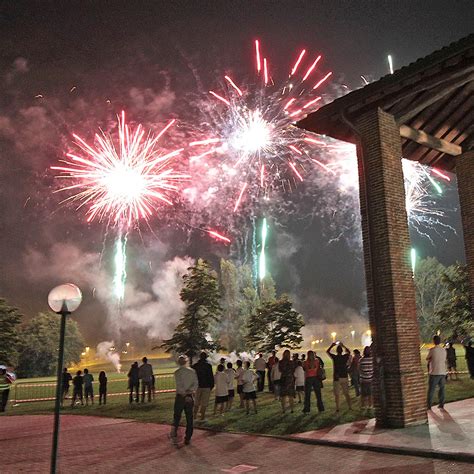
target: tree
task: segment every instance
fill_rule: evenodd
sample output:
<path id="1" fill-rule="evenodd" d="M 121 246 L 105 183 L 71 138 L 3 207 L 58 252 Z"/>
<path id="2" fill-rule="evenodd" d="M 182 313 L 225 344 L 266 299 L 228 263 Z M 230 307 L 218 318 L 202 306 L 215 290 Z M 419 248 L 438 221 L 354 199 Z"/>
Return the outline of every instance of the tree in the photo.
<path id="1" fill-rule="evenodd" d="M 221 336 L 220 338 L 221 344 L 230 351 L 243 350 L 243 334 L 241 321 L 240 302 L 241 296 L 240 291 L 238 270 L 235 264 L 229 260 L 221 259 L 220 266 L 220 273 L 222 317 L 218 324 L 219 332 Z"/>
<path id="2" fill-rule="evenodd" d="M 5 299 L 0 298 L 0 363 L 9 366 L 16 366 L 18 359 L 19 332 L 18 327 L 21 321 L 21 315 L 17 309 L 9 305 Z"/>
<path id="3" fill-rule="evenodd" d="M 53 313 L 40 313 L 22 327 L 20 335 L 19 353 L 18 374 L 23 377 L 47 376 L 56 373 L 60 326 L 60 317 Z M 68 317 L 66 323 L 66 327 L 64 353 L 64 365 L 68 366 L 72 364 L 80 362 L 81 356 L 84 346 L 84 341 L 78 326 L 77 322 Z"/>
<path id="4" fill-rule="evenodd" d="M 447 269 L 435 257 L 429 257 L 419 261 L 416 268 L 414 281 L 416 294 L 417 312 L 420 330 L 421 339 L 428 342 L 440 327 L 438 312 L 440 308 L 448 297 L 448 289 L 443 277 Z"/>
<path id="5" fill-rule="evenodd" d="M 275 301 L 276 295 L 275 283 L 271 275 L 267 274 L 260 283 L 260 301 L 263 303 Z"/>
<path id="6" fill-rule="evenodd" d="M 442 279 L 447 288 L 447 297 L 443 302 L 436 314 L 439 319 L 439 328 L 442 332 L 444 337 L 454 340 L 464 336 L 470 335 L 474 329 L 474 324 L 472 316 L 469 295 L 469 279 L 467 266 L 458 263 L 449 267 L 445 271 Z"/>
<path id="7" fill-rule="evenodd" d="M 293 309 L 292 304 L 287 295 L 282 295 L 277 300 L 264 302 L 260 307 L 256 313 L 250 316 L 247 331 L 247 341 L 250 346 L 259 351 L 269 352 L 275 349 L 284 347 L 293 348 L 299 348 L 303 339 L 301 334 L 301 330 L 304 325 L 303 316 Z"/>
<path id="8" fill-rule="evenodd" d="M 211 322 L 216 321 L 221 313 L 219 285 L 216 274 L 205 260 L 199 259 L 195 266 L 189 268 L 187 274 L 183 276 L 184 285 L 179 295 L 186 306 L 185 311 L 171 338 L 163 342 L 162 346 L 169 352 L 185 354 L 190 358 L 191 364 L 195 355 L 202 350 L 217 350 L 219 346 L 207 337 Z"/>

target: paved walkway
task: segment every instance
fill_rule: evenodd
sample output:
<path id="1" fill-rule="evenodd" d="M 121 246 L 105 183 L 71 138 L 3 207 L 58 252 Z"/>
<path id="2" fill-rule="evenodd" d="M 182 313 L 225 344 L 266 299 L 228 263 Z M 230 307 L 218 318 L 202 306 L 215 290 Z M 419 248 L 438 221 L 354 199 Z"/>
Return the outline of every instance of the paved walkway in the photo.
<path id="1" fill-rule="evenodd" d="M 178 448 L 171 445 L 167 438 L 170 426 L 140 423 L 134 421 L 74 415 L 62 415 L 59 472 L 116 473 L 191 473 L 195 474 L 224 472 L 231 473 L 245 472 L 268 473 L 383 473 L 473 473 L 473 465 L 457 462 L 322 446 L 316 446 L 273 438 L 196 430 L 192 445 Z M 4 474 L 25 472 L 32 473 L 48 473 L 52 425 L 52 416 L 41 415 L 0 417 L 0 471 Z"/>
<path id="2" fill-rule="evenodd" d="M 449 456 L 474 460 L 474 398 L 446 404 L 444 411 L 434 407 L 428 414 L 429 423 L 424 425 L 401 429 L 392 430 L 376 429 L 374 419 L 345 424 L 325 429 L 297 434 L 292 437 L 308 440 L 342 444 L 385 449 L 397 451 L 425 453 L 434 456 Z"/>

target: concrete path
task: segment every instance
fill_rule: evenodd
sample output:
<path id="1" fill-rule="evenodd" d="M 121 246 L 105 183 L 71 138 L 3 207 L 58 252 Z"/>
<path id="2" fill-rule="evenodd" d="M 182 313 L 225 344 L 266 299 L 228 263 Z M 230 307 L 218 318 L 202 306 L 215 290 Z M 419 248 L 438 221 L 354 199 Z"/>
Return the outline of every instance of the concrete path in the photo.
<path id="1" fill-rule="evenodd" d="M 316 446 L 273 438 L 196 430 L 192 445 L 175 448 L 168 440 L 169 426 L 116 419 L 70 415 L 62 415 L 59 472 L 116 473 L 191 473 L 195 474 L 224 472 L 231 473 L 253 472 L 258 473 L 381 473 L 473 473 L 473 465 L 449 461 L 322 446 Z M 48 473 L 52 425 L 52 416 L 41 415 L 0 417 L 0 470 L 1 474 L 20 473 Z"/>
<path id="2" fill-rule="evenodd" d="M 302 433 L 292 436 L 295 438 L 318 441 L 329 444 L 336 443 L 348 446 L 353 446 L 373 448 L 386 448 L 387 451 L 426 454 L 436 456 L 474 461 L 474 398 L 446 404 L 444 410 L 434 408 L 428 412 L 429 424 L 402 429 L 392 430 L 376 429 L 374 419 L 345 424 L 325 429 Z"/>

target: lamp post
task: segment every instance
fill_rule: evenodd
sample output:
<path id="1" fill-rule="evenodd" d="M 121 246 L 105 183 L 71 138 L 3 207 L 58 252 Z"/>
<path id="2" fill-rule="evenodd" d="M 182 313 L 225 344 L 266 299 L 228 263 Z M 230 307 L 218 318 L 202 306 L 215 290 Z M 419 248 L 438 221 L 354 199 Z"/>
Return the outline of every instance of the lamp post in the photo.
<path id="1" fill-rule="evenodd" d="M 354 343 L 355 335 L 355 330 L 351 330 L 352 342 L 353 343 Z"/>
<path id="2" fill-rule="evenodd" d="M 336 341 L 336 337 L 337 333 L 336 332 L 332 332 L 331 334 L 332 338 L 333 343 L 334 342 Z"/>
<path id="3" fill-rule="evenodd" d="M 68 283 L 56 287 L 51 290 L 48 296 L 48 303 L 51 309 L 57 314 L 61 316 L 59 345 L 57 370 L 56 393 L 54 419 L 53 441 L 51 455 L 51 473 L 56 474 L 56 469 L 57 453 L 59 429 L 61 393 L 62 385 L 62 370 L 64 355 L 64 344 L 66 325 L 66 317 L 78 308 L 82 300 L 82 294 L 79 288 L 75 284 Z"/>

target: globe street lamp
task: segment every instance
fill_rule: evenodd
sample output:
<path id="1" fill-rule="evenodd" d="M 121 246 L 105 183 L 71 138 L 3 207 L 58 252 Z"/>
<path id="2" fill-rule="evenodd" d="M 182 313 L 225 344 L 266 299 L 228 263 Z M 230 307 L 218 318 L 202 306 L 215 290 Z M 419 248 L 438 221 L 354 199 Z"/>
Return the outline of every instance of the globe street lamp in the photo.
<path id="1" fill-rule="evenodd" d="M 53 312 L 61 316 L 59 346 L 58 357 L 56 391 L 54 419 L 53 441 L 51 457 L 51 473 L 56 473 L 57 450 L 58 445 L 59 425 L 60 408 L 62 383 L 62 370 L 64 355 L 64 344 L 66 324 L 66 316 L 69 315 L 78 308 L 82 300 L 82 294 L 80 289 L 74 284 L 68 283 L 56 287 L 51 290 L 48 296 L 48 303 Z"/>

